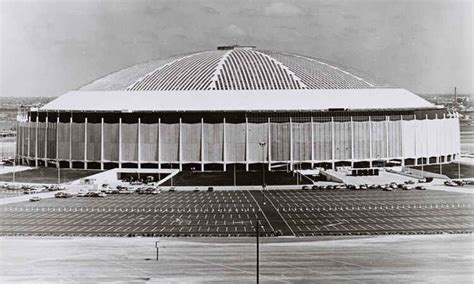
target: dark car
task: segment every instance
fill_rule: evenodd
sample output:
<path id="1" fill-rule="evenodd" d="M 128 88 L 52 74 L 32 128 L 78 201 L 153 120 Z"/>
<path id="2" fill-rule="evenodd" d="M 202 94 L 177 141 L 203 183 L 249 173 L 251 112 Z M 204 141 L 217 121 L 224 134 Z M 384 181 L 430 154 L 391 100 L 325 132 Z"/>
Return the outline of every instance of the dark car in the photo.
<path id="1" fill-rule="evenodd" d="M 55 194 L 55 198 L 68 198 L 72 197 L 72 194 L 63 192 L 58 192 Z"/>

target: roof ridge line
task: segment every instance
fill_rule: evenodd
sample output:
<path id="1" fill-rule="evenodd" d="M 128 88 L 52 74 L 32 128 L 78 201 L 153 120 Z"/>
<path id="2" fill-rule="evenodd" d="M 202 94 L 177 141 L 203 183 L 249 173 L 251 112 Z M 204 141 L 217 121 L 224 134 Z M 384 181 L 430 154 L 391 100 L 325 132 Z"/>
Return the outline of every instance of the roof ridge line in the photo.
<path id="1" fill-rule="evenodd" d="M 208 87 L 207 90 L 212 90 L 216 88 L 216 83 L 218 79 L 218 76 L 221 75 L 222 77 L 222 73 L 223 67 L 233 49 L 229 50 L 221 57 L 221 58 L 217 64 L 214 71 L 212 76 L 210 80 L 211 82 Z"/>
<path id="2" fill-rule="evenodd" d="M 258 50 L 251 50 L 265 57 L 274 62 L 278 65 L 295 79 L 295 81 L 298 81 L 302 89 L 307 89 L 308 87 L 299 76 L 298 76 L 287 66 L 278 60 L 267 54 Z"/>
<path id="3" fill-rule="evenodd" d="M 340 68 L 324 62 L 314 59 L 313 58 L 295 54 L 291 54 L 286 52 L 280 52 L 283 54 L 292 56 L 305 59 L 316 62 L 322 65 L 324 65 L 339 71 L 352 77 L 367 84 L 371 87 L 376 87 L 375 85 L 367 81 L 362 78 L 347 71 Z"/>
<path id="4" fill-rule="evenodd" d="M 154 73 L 154 72 L 159 71 L 164 68 L 170 65 L 185 59 L 192 57 L 196 55 L 202 54 L 206 52 L 209 52 L 209 49 L 208 51 L 204 51 L 190 54 L 182 57 L 180 57 L 165 64 L 159 67 L 144 75 L 126 88 L 125 90 L 129 91 L 132 90 L 133 87 L 138 84 L 142 81 L 147 77 Z"/>

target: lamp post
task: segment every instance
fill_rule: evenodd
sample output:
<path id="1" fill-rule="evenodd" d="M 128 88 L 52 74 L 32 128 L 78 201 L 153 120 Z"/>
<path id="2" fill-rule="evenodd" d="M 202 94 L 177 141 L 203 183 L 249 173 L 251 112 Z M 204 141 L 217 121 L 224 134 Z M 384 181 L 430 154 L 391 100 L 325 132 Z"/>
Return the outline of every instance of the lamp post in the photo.
<path id="1" fill-rule="evenodd" d="M 259 282 L 259 228 L 260 224 L 258 220 L 257 219 L 255 228 L 256 230 L 256 283 L 258 284 Z"/>
<path id="2" fill-rule="evenodd" d="M 265 174 L 265 148 L 266 142 L 262 142 L 264 141 L 258 143 L 261 147 L 262 151 L 262 194 L 263 202 L 264 206 L 266 204 L 265 199 L 265 197 L 264 192 L 266 187 Z"/>

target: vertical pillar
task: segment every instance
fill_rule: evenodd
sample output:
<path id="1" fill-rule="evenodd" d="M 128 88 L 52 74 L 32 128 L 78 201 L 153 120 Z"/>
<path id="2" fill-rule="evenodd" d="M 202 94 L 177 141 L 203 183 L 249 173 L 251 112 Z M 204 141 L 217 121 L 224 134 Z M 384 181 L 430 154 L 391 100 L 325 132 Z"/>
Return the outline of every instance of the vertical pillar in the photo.
<path id="1" fill-rule="evenodd" d="M 401 166 L 405 166 L 405 161 L 403 149 L 404 140 L 403 139 L 403 115 L 400 115 L 400 135 L 399 139 L 400 147 L 401 165 Z"/>
<path id="2" fill-rule="evenodd" d="M 119 163 L 119 168 L 122 168 L 122 119 L 120 116 L 119 121 L 119 153 L 118 161 Z"/>
<path id="3" fill-rule="evenodd" d="M 141 167 L 141 119 L 139 116 L 138 121 L 138 126 L 137 124 L 138 129 L 137 146 L 137 165 L 139 170 Z"/>
<path id="4" fill-rule="evenodd" d="M 390 151 L 389 144 L 390 141 L 389 136 L 389 128 L 390 118 L 387 114 L 386 119 L 385 127 L 386 133 L 386 160 L 389 161 L 389 155 Z"/>
<path id="5" fill-rule="evenodd" d="M 440 147 L 440 139 L 438 138 L 442 137 L 439 132 L 439 126 L 438 115 L 436 112 L 435 116 L 436 124 L 436 163 L 439 164 L 440 162 L 440 152 L 441 154 Z"/>
<path id="6" fill-rule="evenodd" d="M 35 167 L 38 167 L 38 137 L 39 119 L 39 112 L 37 112 L 36 121 L 35 139 Z"/>
<path id="7" fill-rule="evenodd" d="M 101 136 L 100 153 L 100 169 L 103 170 L 104 170 L 104 119 L 105 118 L 101 117 Z"/>
<path id="8" fill-rule="evenodd" d="M 45 123 L 44 144 L 44 159 L 45 167 L 49 166 L 48 165 L 48 158 L 47 154 L 48 150 L 48 136 L 49 122 L 48 113 L 46 113 Z"/>
<path id="9" fill-rule="evenodd" d="M 290 131 L 290 135 L 289 139 L 290 143 L 289 148 L 290 146 L 290 170 L 293 171 L 294 167 L 294 161 L 293 144 L 293 126 L 292 119 L 290 116 L 289 121 Z"/>
<path id="10" fill-rule="evenodd" d="M 84 134 L 84 169 L 87 169 L 87 151 L 88 133 L 87 128 L 88 122 L 88 118 L 86 117 L 85 116 L 84 131 L 85 129 Z"/>
<path id="11" fill-rule="evenodd" d="M 424 129 L 425 139 L 425 148 L 424 146 L 425 151 L 424 152 L 426 160 L 425 164 L 429 164 L 429 150 L 428 146 L 429 140 L 428 133 L 429 125 L 429 121 L 428 114 L 425 114 L 425 125 Z"/>
<path id="12" fill-rule="evenodd" d="M 417 144 L 417 126 L 416 115 L 415 113 L 413 122 L 414 124 L 414 154 L 415 160 L 414 164 L 417 165 L 418 165 L 418 155 L 416 146 Z"/>
<path id="13" fill-rule="evenodd" d="M 161 118 L 158 118 L 158 169 L 161 169 Z"/>
<path id="14" fill-rule="evenodd" d="M 311 131 L 310 129 L 311 140 L 311 148 L 310 152 L 311 158 L 311 168 L 315 167 L 314 166 L 315 161 L 314 144 L 314 120 L 312 116 L 311 115 L 310 122 Z"/>
<path id="15" fill-rule="evenodd" d="M 179 166 L 179 170 L 182 171 L 182 119 L 180 116 L 179 121 L 179 129 L 178 146 L 178 154 Z"/>
<path id="16" fill-rule="evenodd" d="M 371 169 L 373 165 L 372 146 L 372 123 L 371 116 L 368 117 L 369 127 L 369 166 Z"/>
<path id="17" fill-rule="evenodd" d="M 248 136 L 249 138 L 248 131 L 248 117 L 246 117 L 245 120 L 245 163 L 246 171 L 249 171 L 249 149 Z"/>
<path id="18" fill-rule="evenodd" d="M 60 167 L 59 162 L 59 122 L 60 124 L 59 111 L 57 116 L 56 123 L 56 161 L 58 169 Z"/>
<path id="19" fill-rule="evenodd" d="M 204 157 L 205 153 L 204 148 L 204 121 L 202 117 L 201 120 L 201 146 L 200 144 L 201 152 L 201 171 L 204 171 Z"/>
<path id="20" fill-rule="evenodd" d="M 71 113 L 69 125 L 69 168 L 73 169 L 72 156 L 72 137 L 73 130 L 72 132 L 73 124 L 73 120 L 72 113 Z"/>
<path id="21" fill-rule="evenodd" d="M 443 128 L 444 146 L 444 150 L 445 162 L 446 162 L 448 154 L 449 154 L 451 150 L 449 146 L 448 148 L 448 141 L 450 141 L 449 137 L 448 136 L 446 124 L 447 124 L 446 113 L 444 113 L 443 116 Z"/>
<path id="22" fill-rule="evenodd" d="M 350 119 L 350 123 L 351 139 L 351 167 L 354 167 L 355 156 L 354 141 L 354 125 L 353 118 L 351 115 Z"/>
<path id="23" fill-rule="evenodd" d="M 226 119 L 224 116 L 223 121 L 223 145 L 222 149 L 223 163 L 223 170 L 226 171 L 226 159 L 227 161 L 226 152 Z"/>
<path id="24" fill-rule="evenodd" d="M 270 117 L 268 117 L 267 128 L 268 133 L 267 136 L 267 148 L 268 166 L 268 171 L 271 171 L 271 122 Z"/>
<path id="25" fill-rule="evenodd" d="M 25 155 L 24 154 L 24 142 L 25 138 L 24 131 L 25 127 L 24 126 L 24 120 L 21 124 L 20 129 L 21 136 L 21 140 L 19 141 L 21 141 L 20 148 L 21 146 L 20 153 L 20 154 L 22 158 L 22 164 L 24 164 Z"/>
<path id="26" fill-rule="evenodd" d="M 334 117 L 331 116 L 331 158 L 332 168 L 333 170 L 337 169 L 335 167 L 335 132 Z"/>
<path id="27" fill-rule="evenodd" d="M 30 157 L 31 143 L 31 134 L 30 136 L 31 130 L 31 118 L 32 117 L 28 116 L 27 128 L 28 132 L 27 135 L 28 139 L 27 148 L 28 166 L 29 164 Z"/>

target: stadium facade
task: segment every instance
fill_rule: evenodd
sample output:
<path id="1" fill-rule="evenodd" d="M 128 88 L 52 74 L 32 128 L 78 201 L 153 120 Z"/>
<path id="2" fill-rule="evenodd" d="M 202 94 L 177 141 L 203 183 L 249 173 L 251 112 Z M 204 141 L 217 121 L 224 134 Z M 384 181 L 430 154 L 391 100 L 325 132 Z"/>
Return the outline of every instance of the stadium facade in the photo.
<path id="1" fill-rule="evenodd" d="M 445 108 L 435 106 L 407 90 L 379 85 L 334 65 L 309 57 L 248 47 L 226 46 L 216 50 L 193 53 L 144 63 L 112 73 L 77 90 L 69 92 L 38 109 L 28 111 L 28 121 L 19 123 L 17 139 L 17 157 L 23 164 L 77 168 L 135 168 L 226 169 L 228 165 L 237 165 L 248 170 L 263 162 L 270 168 L 282 166 L 310 168 L 315 166 L 332 167 L 343 165 L 359 167 L 371 167 L 381 162 L 405 165 L 443 163 L 451 161 L 460 151 L 459 121 L 456 114 L 449 113 Z"/>

